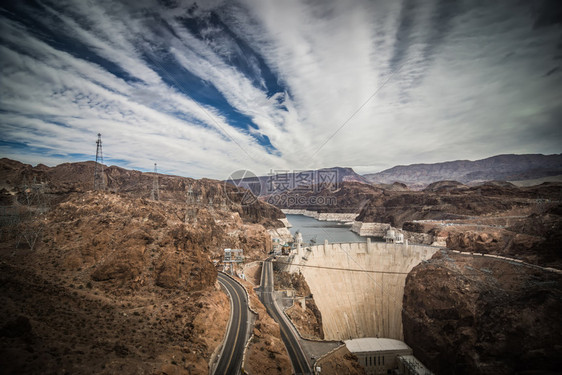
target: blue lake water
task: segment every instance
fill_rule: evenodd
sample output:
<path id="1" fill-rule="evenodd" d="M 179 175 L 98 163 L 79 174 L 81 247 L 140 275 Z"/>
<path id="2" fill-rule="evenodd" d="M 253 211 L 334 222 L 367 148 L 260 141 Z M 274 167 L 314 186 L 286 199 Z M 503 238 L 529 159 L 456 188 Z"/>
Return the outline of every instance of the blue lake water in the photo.
<path id="1" fill-rule="evenodd" d="M 347 225 L 339 222 L 324 221 L 320 221 L 313 218 L 302 215 L 285 215 L 291 224 L 290 232 L 294 235 L 298 231 L 303 235 L 303 242 L 308 243 L 310 240 L 315 239 L 316 243 L 322 244 L 326 238 L 330 243 L 349 242 L 366 242 L 367 237 L 362 237 L 353 232 L 350 231 L 351 225 Z"/>

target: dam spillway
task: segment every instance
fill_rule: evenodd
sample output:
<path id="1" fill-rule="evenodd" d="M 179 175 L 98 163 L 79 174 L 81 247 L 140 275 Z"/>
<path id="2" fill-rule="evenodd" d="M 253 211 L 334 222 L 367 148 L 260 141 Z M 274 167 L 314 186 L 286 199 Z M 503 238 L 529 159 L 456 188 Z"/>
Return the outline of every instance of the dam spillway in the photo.
<path id="1" fill-rule="evenodd" d="M 290 272 L 301 272 L 305 278 L 315 299 L 316 304 L 321 312 L 325 339 L 330 340 L 340 340 L 364 337 L 382 337 L 403 340 L 402 323 L 402 302 L 406 277 L 410 270 L 422 261 L 431 258 L 438 248 L 429 246 L 372 242 L 358 243 L 326 243 L 312 246 L 297 245 L 297 252 L 291 261 Z"/>

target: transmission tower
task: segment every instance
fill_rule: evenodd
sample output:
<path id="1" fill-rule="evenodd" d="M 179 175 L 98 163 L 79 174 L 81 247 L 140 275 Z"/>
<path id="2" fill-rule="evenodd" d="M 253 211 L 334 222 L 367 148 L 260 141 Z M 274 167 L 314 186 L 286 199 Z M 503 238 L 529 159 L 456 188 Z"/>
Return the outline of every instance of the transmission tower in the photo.
<path id="1" fill-rule="evenodd" d="M 190 186 L 186 193 L 186 208 L 185 221 L 186 225 L 192 219 L 193 223 L 197 223 L 197 216 L 196 212 L 195 203 L 194 192 L 192 187 L 190 184 Z"/>
<path id="2" fill-rule="evenodd" d="M 157 171 L 157 163 L 154 163 L 154 174 L 152 190 L 151 194 L 151 198 L 158 201 L 159 199 L 159 187 Z"/>
<path id="3" fill-rule="evenodd" d="M 94 172 L 94 190 L 104 190 L 105 186 L 103 176 L 103 167 L 104 169 L 103 160 L 103 155 L 102 146 L 101 133 L 98 133 L 98 138 L 96 142 L 97 146 L 96 153 L 96 160 Z"/>

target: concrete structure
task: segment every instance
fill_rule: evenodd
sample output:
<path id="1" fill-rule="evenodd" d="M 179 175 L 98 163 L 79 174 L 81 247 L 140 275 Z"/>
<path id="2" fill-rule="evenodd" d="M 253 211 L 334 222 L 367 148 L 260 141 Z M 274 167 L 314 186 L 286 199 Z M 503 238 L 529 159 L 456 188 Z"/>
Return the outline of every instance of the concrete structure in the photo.
<path id="1" fill-rule="evenodd" d="M 294 243 L 296 247 L 297 258 L 302 259 L 303 253 L 302 245 L 303 241 L 302 235 L 298 230 L 295 234 L 295 238 Z"/>
<path id="2" fill-rule="evenodd" d="M 326 340 L 336 340 L 366 337 L 384 337 L 402 340 L 402 304 L 405 281 L 408 272 L 423 260 L 429 259 L 439 248 L 419 245 L 393 244 L 373 242 L 357 243 L 342 243 L 330 244 L 326 241 L 323 245 L 307 246 L 304 258 L 294 255 L 288 272 L 302 272 L 314 296 L 315 301 L 322 315 L 324 334 Z"/>
<path id="3" fill-rule="evenodd" d="M 391 227 L 391 228 L 387 230 L 385 237 L 386 242 L 389 243 L 393 243 L 400 244 L 404 243 L 404 234 L 399 231 Z"/>
<path id="4" fill-rule="evenodd" d="M 223 265 L 223 272 L 227 273 L 230 269 L 230 274 L 234 274 L 234 264 L 244 263 L 243 249 L 234 249 L 226 248 L 224 250 Z"/>
<path id="5" fill-rule="evenodd" d="M 399 368 L 398 356 L 403 355 L 412 357 L 413 350 L 408 345 L 401 341 L 387 338 L 373 338 L 363 338 L 348 340 L 344 341 L 349 351 L 357 356 L 359 364 L 364 368 L 367 375 L 375 375 L 392 373 L 392 371 Z"/>
<path id="6" fill-rule="evenodd" d="M 433 375 L 433 373 L 426 368 L 419 360 L 412 355 L 399 355 L 397 358 L 398 364 L 398 368 L 399 374 L 404 375 Z"/>

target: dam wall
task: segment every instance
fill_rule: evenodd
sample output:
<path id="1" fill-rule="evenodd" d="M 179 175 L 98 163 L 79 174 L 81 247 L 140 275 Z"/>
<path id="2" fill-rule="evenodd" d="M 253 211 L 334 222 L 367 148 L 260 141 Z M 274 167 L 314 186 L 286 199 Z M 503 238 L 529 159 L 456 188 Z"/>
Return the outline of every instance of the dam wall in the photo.
<path id="1" fill-rule="evenodd" d="M 406 276 L 412 268 L 424 260 L 430 258 L 439 248 L 419 245 L 391 244 L 374 242 L 358 243 L 337 243 L 331 244 L 326 241 L 324 244 L 297 248 L 297 252 L 291 262 L 290 272 L 302 272 L 314 297 L 315 302 L 322 314 L 323 327 L 326 340 L 340 340 L 365 337 L 382 337 L 403 340 L 402 323 L 402 303 Z"/>
<path id="2" fill-rule="evenodd" d="M 315 211 L 311 211 L 304 209 L 282 209 L 283 214 L 289 214 L 302 215 L 314 218 L 321 221 L 333 221 L 348 222 L 352 222 L 358 214 L 356 213 L 319 213 Z"/>

